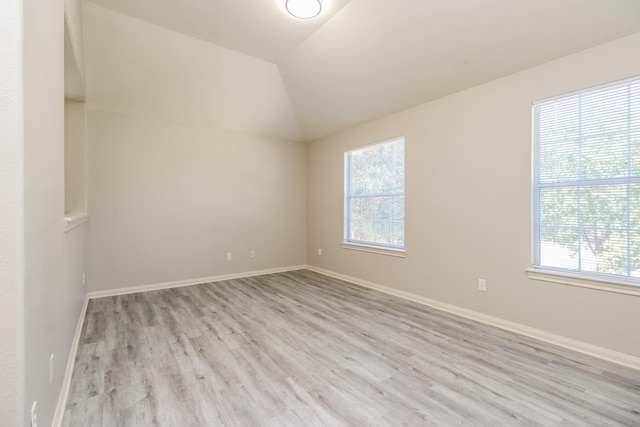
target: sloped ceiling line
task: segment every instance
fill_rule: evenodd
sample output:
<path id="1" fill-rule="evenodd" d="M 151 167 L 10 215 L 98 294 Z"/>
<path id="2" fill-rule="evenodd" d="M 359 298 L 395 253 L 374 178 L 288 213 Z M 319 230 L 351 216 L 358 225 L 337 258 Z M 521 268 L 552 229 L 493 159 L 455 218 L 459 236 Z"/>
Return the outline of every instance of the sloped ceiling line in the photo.
<path id="1" fill-rule="evenodd" d="M 315 21 L 296 20 L 283 13 L 279 0 L 251 0 L 235 1 L 213 0 L 85 0 L 85 30 L 88 34 L 88 96 L 101 102 L 130 103 L 137 107 L 167 109 L 162 114 L 176 113 L 230 129 L 304 141 L 314 140 L 346 128 L 513 73 L 640 31 L 640 2 L 636 0 L 482 0 L 334 0 L 329 13 Z M 187 79 L 177 83 L 168 72 L 141 79 L 148 70 L 140 57 Z M 113 36 L 104 29 L 109 26 L 128 33 Z M 119 13 L 108 22 L 98 17 L 115 13 Z M 167 84 L 181 87 L 169 91 Z M 222 54 L 223 47 L 235 51 Z M 118 65 L 109 61 L 126 61 Z M 155 38 L 144 36 L 154 32 Z"/>

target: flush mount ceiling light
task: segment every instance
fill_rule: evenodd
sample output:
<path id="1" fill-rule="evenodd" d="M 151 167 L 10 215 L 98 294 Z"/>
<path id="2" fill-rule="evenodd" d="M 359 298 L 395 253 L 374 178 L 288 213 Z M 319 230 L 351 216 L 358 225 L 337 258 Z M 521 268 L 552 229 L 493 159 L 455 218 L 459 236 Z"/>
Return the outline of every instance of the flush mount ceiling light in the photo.
<path id="1" fill-rule="evenodd" d="M 317 16 L 321 13 L 322 9 L 322 0 L 286 0 L 285 7 L 288 13 L 293 16 L 300 19 L 309 19 L 313 18 Z"/>

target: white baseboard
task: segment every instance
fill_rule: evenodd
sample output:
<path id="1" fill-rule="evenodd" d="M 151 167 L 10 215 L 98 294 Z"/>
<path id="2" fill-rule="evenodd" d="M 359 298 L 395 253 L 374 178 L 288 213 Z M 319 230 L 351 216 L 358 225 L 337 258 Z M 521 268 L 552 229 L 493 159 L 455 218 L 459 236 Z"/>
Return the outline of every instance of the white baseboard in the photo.
<path id="1" fill-rule="evenodd" d="M 62 382 L 62 387 L 59 396 L 52 424 L 52 427 L 57 427 L 61 426 L 68 396 L 75 362 L 76 355 L 87 309 L 89 298 L 85 297 L 81 310 L 67 361 L 65 372 Z"/>
<path id="2" fill-rule="evenodd" d="M 565 348 L 638 370 L 640 370 L 640 358 L 561 336 L 513 322 L 431 299 L 371 282 L 309 265 L 306 269 L 364 287 L 376 290 L 453 314 L 516 333 Z"/>
<path id="3" fill-rule="evenodd" d="M 307 268 L 306 264 L 305 265 L 292 266 L 238 273 L 208 277 L 169 282 L 131 287 L 111 289 L 110 290 L 90 292 L 88 296 L 89 299 L 143 292 L 180 287 L 236 279 L 298 270 Z"/>

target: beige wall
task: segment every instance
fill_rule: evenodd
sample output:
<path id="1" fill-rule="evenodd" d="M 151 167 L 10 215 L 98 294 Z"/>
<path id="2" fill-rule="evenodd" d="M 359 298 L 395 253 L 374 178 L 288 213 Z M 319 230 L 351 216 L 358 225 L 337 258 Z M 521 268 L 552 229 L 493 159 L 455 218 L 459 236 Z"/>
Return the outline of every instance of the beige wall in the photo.
<path id="1" fill-rule="evenodd" d="M 85 293 L 78 281 L 78 271 L 83 268 L 82 228 L 73 237 L 65 233 L 64 208 L 64 5 L 62 0 L 24 2 L 24 75 L 24 228 L 18 231 L 24 232 L 24 251 L 21 255 L 24 269 L 24 316 L 25 322 L 24 393 L 24 405 L 20 408 L 22 413 L 18 425 L 26 424 L 32 401 L 37 401 L 39 425 L 51 425 L 60 390 L 65 369 Z M 54 381 L 49 384 L 49 359 L 51 354 L 55 355 Z"/>
<path id="2" fill-rule="evenodd" d="M 23 149 L 24 142 L 23 131 L 23 89 L 22 60 L 23 51 L 22 34 L 22 0 L 5 0 L 0 3 L 0 106 L 0 188 L 0 198 L 2 205 L 0 209 L 0 406 L 0 420 L 8 425 L 21 427 L 24 417 L 24 282 L 22 249 L 24 242 L 23 200 L 24 196 Z"/>
<path id="3" fill-rule="evenodd" d="M 95 291 L 194 279 L 305 264 L 306 259 L 306 145 L 287 141 L 300 133 L 277 67 L 271 63 L 254 58 L 88 3 L 83 3 L 87 77 L 88 205 L 90 221 L 89 267 L 87 273 L 88 289 Z M 226 261 L 227 251 L 232 252 L 233 260 Z M 248 258 L 251 250 L 256 250 L 256 258 Z"/>
<path id="4" fill-rule="evenodd" d="M 210 277 L 220 275 L 305 264 L 306 148 L 304 144 L 180 124 L 128 114 L 92 110 L 88 112 L 90 240 L 88 282 L 92 291 Z M 233 261 L 226 261 L 226 251 L 233 253 Z M 251 249 L 256 250 L 256 258 L 248 258 Z"/>
<path id="5" fill-rule="evenodd" d="M 525 273 L 531 259 L 531 106 L 533 101 L 640 74 L 640 33 L 398 113 L 311 143 L 308 149 L 308 174 L 307 261 L 311 265 L 440 301 L 630 355 L 640 357 L 640 341 L 637 330 L 640 313 L 640 297 L 527 280 Z M 398 136 L 406 137 L 406 259 L 341 249 L 340 244 L 343 237 L 343 154 L 346 149 Z M 477 291 L 478 278 L 487 279 L 488 293 Z M 317 248 L 323 248 L 323 256 L 317 256 Z"/>
<path id="6" fill-rule="evenodd" d="M 66 30 L 68 33 L 77 71 L 79 75 L 80 85 L 84 86 L 85 79 L 83 37 L 82 14 L 82 0 L 64 0 L 64 6 Z"/>
<path id="7" fill-rule="evenodd" d="M 82 214 L 86 213 L 86 172 L 85 168 L 86 162 L 85 156 L 86 146 L 86 116 L 85 103 L 68 100 L 65 100 L 64 110 L 65 138 L 64 150 L 65 172 L 65 214 Z"/>

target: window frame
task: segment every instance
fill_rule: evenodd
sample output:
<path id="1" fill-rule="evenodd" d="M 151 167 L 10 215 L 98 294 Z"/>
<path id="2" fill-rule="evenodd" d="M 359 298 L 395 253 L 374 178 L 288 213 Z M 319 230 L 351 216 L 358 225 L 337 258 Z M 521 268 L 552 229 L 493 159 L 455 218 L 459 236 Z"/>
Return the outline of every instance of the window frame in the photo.
<path id="1" fill-rule="evenodd" d="M 405 215 L 406 209 L 405 197 L 406 191 L 406 156 L 404 152 L 406 145 L 406 140 L 403 135 L 360 146 L 345 150 L 344 155 L 344 189 L 343 206 L 344 210 L 343 229 L 343 239 L 341 246 L 346 249 L 391 256 L 396 257 L 405 257 L 406 247 L 405 235 L 406 219 Z M 351 211 L 351 200 L 355 197 L 359 197 L 351 194 L 351 167 L 350 154 L 355 152 L 379 145 L 393 143 L 402 142 L 403 146 L 403 156 L 402 163 L 404 179 L 403 178 L 402 193 L 395 191 L 374 193 L 378 197 L 388 197 L 403 196 L 402 212 L 403 246 L 389 245 L 382 243 L 354 240 L 349 239 L 351 228 L 353 217 Z M 372 197 L 372 195 L 368 195 L 365 197 Z"/>
<path id="2" fill-rule="evenodd" d="M 536 111 L 539 106 L 548 103 L 588 94 L 594 94 L 600 91 L 617 87 L 633 85 L 640 83 L 640 75 L 628 79 L 617 81 L 554 97 L 534 102 L 532 106 L 532 127 L 531 131 L 532 151 L 532 239 L 531 268 L 526 269 L 526 274 L 530 279 L 588 288 L 631 295 L 640 296 L 640 277 L 618 274 L 587 271 L 583 270 L 579 263 L 579 269 L 574 270 L 569 268 L 556 267 L 542 265 L 541 253 L 542 249 L 541 234 L 541 202 L 540 189 L 552 187 L 559 188 L 583 187 L 596 188 L 600 186 L 624 183 L 628 186 L 639 183 L 640 178 L 631 175 L 621 178 L 585 178 L 581 176 L 576 180 L 567 180 L 554 183 L 542 183 L 540 179 L 541 160 L 539 130 L 540 123 Z M 634 127 L 623 131 L 628 135 L 640 130 Z M 582 225 L 578 223 L 576 230 L 582 232 Z M 629 223 L 625 229 L 628 234 L 631 229 Z M 631 116 L 627 116 L 627 120 L 631 120 Z M 577 140 L 581 140 L 583 136 L 579 136 Z M 587 135 L 593 138 L 595 135 Z M 631 250 L 627 245 L 627 251 Z M 627 204 L 631 202 L 627 199 Z"/>

